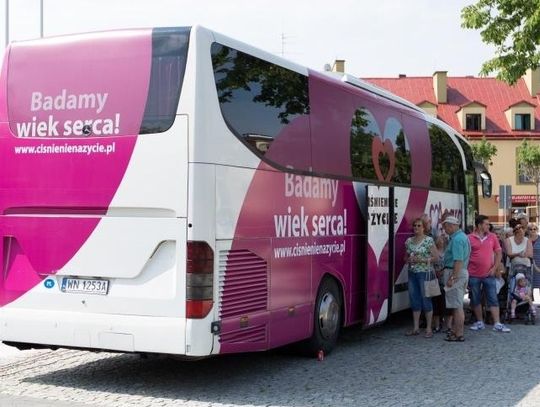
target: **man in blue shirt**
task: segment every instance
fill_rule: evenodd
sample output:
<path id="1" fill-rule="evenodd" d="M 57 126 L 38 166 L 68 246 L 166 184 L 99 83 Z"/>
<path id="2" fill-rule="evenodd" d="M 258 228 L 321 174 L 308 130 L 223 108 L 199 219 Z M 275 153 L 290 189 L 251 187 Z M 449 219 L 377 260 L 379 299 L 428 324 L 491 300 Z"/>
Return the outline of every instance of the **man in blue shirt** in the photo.
<path id="1" fill-rule="evenodd" d="M 444 255 L 444 276 L 446 304 L 447 308 L 452 309 L 453 321 L 452 331 L 445 340 L 451 342 L 464 342 L 464 319 L 463 300 L 468 281 L 468 273 L 467 269 L 469 261 L 471 249 L 469 240 L 465 234 L 460 228 L 460 222 L 455 216 L 448 216 L 442 222 L 444 230 L 449 237 L 449 242 Z"/>

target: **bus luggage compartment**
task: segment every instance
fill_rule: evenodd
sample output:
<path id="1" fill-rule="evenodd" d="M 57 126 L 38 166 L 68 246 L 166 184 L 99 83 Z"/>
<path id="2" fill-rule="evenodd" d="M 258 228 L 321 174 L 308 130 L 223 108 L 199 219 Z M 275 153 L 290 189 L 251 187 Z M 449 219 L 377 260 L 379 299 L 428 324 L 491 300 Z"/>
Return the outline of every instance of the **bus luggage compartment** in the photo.
<path id="1" fill-rule="evenodd" d="M 30 342 L 54 345 L 103 348 L 130 351 L 154 351 L 183 354 L 185 319 L 185 280 L 179 277 L 185 266 L 185 243 L 186 218 L 127 217 L 55 217 L 3 216 L 4 232 L 3 272 L 0 278 L 0 323 L 3 327 L 0 340 Z M 160 343 L 164 335 L 172 335 L 170 344 Z M 40 239 L 29 239 L 39 231 Z M 84 228 L 91 231 L 85 240 Z M 29 334 L 29 327 L 33 327 L 34 333 Z M 35 329 L 38 324 L 44 329 Z"/>

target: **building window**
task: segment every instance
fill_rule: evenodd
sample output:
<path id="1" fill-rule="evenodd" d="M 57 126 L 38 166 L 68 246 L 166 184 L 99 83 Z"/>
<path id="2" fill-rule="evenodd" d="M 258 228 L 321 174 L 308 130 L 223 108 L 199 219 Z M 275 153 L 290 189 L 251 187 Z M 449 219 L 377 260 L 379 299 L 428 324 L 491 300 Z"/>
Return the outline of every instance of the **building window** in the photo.
<path id="1" fill-rule="evenodd" d="M 518 180 L 518 184 L 534 184 L 534 180 L 530 177 L 524 174 L 524 172 L 522 168 L 522 165 L 518 163 L 516 163 L 517 167 Z"/>
<path id="2" fill-rule="evenodd" d="M 531 115 L 529 114 L 515 114 L 515 130 L 531 130 Z"/>
<path id="3" fill-rule="evenodd" d="M 472 131 L 479 131 L 481 130 L 482 120 L 482 115 L 480 114 L 466 114 L 466 125 L 465 130 Z"/>

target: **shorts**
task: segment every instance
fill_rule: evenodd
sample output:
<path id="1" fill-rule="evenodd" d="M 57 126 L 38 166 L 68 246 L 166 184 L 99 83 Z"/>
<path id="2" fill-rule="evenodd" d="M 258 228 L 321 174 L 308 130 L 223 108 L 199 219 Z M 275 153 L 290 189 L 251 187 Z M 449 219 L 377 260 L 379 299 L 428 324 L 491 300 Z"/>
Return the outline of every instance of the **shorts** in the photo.
<path id="1" fill-rule="evenodd" d="M 464 298 L 468 281 L 468 271 L 464 269 L 461 270 L 458 276 L 458 279 L 454 281 L 453 285 L 448 289 L 446 286 L 447 281 L 452 274 L 454 269 L 445 268 L 444 271 L 443 279 L 445 286 L 445 293 L 446 307 L 453 309 L 462 308 L 464 303 Z"/>
<path id="2" fill-rule="evenodd" d="M 471 291 L 471 297 L 470 306 L 477 306 L 481 304 L 481 290 L 483 290 L 486 296 L 487 307 L 498 307 L 499 305 L 497 294 L 496 278 L 492 276 L 483 278 L 475 277 L 469 277 L 469 287 Z"/>

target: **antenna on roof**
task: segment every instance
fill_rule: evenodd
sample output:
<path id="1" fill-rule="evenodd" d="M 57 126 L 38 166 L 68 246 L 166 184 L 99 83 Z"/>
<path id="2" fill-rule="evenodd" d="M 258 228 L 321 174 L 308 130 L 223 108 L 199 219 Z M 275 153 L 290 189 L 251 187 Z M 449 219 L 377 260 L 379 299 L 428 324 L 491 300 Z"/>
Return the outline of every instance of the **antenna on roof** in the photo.
<path id="1" fill-rule="evenodd" d="M 42 0 L 40 0 L 40 38 L 43 38 L 44 34 L 44 9 L 43 11 L 44 4 L 43 6 L 44 1 Z"/>
<path id="2" fill-rule="evenodd" d="M 5 45 L 7 46 L 9 43 L 9 0 L 6 0 L 5 3 Z"/>

